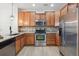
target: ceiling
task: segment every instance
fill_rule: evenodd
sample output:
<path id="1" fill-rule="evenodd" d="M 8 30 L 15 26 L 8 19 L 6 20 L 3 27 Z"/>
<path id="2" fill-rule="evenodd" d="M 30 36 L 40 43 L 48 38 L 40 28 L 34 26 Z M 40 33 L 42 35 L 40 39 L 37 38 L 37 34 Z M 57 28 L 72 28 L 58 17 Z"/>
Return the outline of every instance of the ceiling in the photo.
<path id="1" fill-rule="evenodd" d="M 53 3 L 54 6 L 53 7 L 49 6 L 52 4 L 50 3 L 35 3 L 35 6 L 32 6 L 33 3 L 16 3 L 17 7 L 22 11 L 27 11 L 25 10 L 30 11 L 42 12 L 47 11 L 55 11 L 59 10 L 65 5 L 67 4 L 65 3 Z"/>

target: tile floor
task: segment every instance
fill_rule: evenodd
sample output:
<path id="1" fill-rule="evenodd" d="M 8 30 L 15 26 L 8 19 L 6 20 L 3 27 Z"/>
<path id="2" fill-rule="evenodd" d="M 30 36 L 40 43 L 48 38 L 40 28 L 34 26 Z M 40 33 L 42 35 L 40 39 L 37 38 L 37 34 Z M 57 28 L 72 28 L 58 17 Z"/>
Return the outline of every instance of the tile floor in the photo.
<path id="1" fill-rule="evenodd" d="M 54 46 L 41 47 L 35 47 L 31 46 L 27 46 L 23 48 L 17 56 L 60 56 L 59 50 L 58 47 Z"/>

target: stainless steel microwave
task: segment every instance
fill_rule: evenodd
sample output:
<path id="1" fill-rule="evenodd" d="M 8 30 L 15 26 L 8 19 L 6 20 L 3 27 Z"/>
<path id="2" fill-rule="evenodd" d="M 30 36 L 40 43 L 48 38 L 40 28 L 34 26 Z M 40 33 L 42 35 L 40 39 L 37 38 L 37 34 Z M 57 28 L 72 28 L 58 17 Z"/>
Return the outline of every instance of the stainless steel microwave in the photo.
<path id="1" fill-rule="evenodd" d="M 45 26 L 46 24 L 47 23 L 43 20 L 37 20 L 36 22 L 36 26 Z"/>

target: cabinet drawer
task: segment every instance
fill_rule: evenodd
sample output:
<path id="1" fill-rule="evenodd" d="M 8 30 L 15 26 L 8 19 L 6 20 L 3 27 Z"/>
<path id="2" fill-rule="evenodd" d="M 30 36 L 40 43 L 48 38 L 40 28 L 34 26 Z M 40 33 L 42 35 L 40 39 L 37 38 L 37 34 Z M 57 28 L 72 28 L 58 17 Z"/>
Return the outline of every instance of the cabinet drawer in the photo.
<path id="1" fill-rule="evenodd" d="M 48 37 L 46 41 L 55 41 L 55 39 L 50 39 Z"/>
<path id="2" fill-rule="evenodd" d="M 54 40 L 56 38 L 54 37 L 47 37 L 47 40 Z"/>
<path id="3" fill-rule="evenodd" d="M 50 44 L 54 44 L 55 46 L 55 41 L 50 41 L 50 40 L 45 43 Z"/>

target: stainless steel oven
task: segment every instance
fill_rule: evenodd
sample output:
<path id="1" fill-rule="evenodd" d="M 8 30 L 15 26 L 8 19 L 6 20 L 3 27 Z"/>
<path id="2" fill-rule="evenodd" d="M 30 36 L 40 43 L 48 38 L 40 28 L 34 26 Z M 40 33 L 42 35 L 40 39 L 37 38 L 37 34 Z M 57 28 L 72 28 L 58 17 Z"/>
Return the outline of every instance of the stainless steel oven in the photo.
<path id="1" fill-rule="evenodd" d="M 44 20 L 39 19 L 41 20 L 36 20 L 36 25 L 35 38 L 35 46 L 46 46 L 46 31 L 45 29 L 46 21 Z"/>
<path id="2" fill-rule="evenodd" d="M 36 40 L 45 40 L 45 34 L 36 34 Z"/>
<path id="3" fill-rule="evenodd" d="M 46 46 L 46 34 L 45 33 L 39 34 L 41 33 L 36 33 L 35 36 L 35 46 Z"/>

